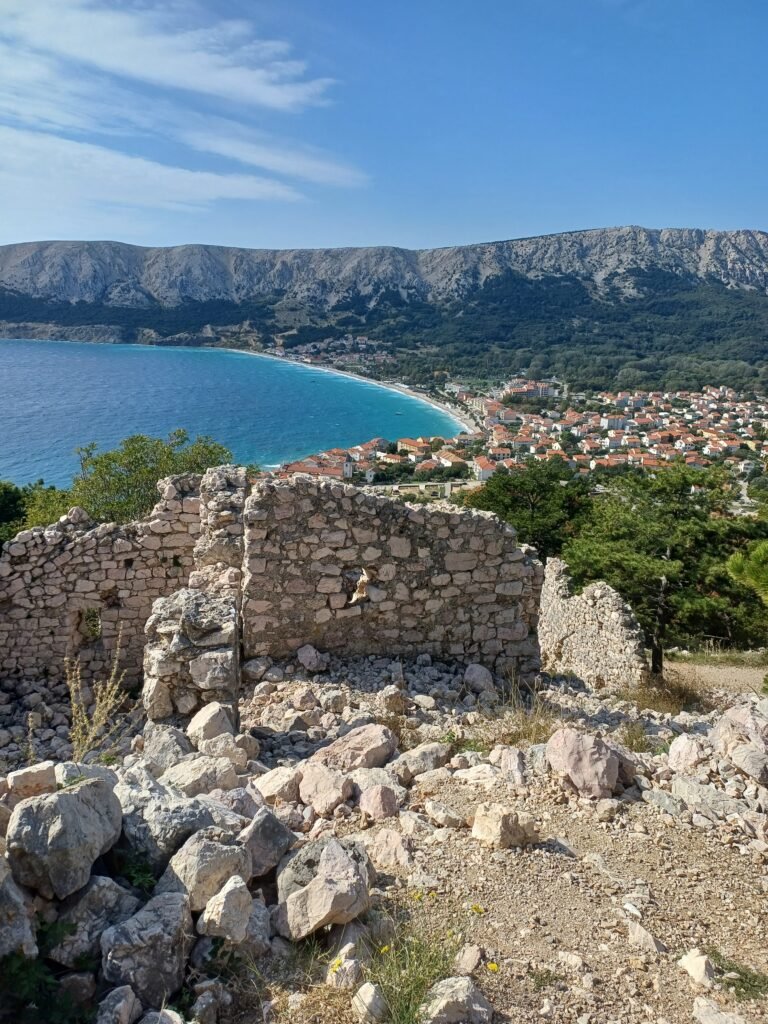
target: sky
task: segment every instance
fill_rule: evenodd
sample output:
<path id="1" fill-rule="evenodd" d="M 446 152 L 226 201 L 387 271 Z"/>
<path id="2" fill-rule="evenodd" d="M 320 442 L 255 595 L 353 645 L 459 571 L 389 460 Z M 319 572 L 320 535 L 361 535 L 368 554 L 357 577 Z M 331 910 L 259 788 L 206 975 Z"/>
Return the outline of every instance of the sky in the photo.
<path id="1" fill-rule="evenodd" d="M 148 246 L 194 242 L 263 248 L 387 245 L 423 248 L 625 224 L 726 229 L 768 227 L 766 96 L 768 80 L 768 4 L 751 0 L 276 0 L 0 0 L 0 244 L 53 238 L 115 239 Z"/>

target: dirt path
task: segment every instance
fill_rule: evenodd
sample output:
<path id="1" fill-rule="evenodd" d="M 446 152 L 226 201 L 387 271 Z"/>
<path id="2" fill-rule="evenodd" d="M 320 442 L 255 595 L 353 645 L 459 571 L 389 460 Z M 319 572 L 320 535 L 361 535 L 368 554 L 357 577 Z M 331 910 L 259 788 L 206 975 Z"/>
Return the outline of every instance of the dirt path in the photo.
<path id="1" fill-rule="evenodd" d="M 665 671 L 668 676 L 674 680 L 678 680 L 695 688 L 707 691 L 724 690 L 737 693 L 760 692 L 768 670 L 768 665 L 728 665 L 715 663 L 699 663 L 680 661 L 669 661 Z"/>

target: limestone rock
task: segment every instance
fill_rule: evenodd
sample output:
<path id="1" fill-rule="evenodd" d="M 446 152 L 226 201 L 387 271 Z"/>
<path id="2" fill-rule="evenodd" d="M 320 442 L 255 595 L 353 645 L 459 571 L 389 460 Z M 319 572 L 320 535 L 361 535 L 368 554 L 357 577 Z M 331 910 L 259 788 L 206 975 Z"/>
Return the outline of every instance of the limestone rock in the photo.
<path id="1" fill-rule="evenodd" d="M 483 692 L 495 692 L 495 687 L 493 677 L 491 673 L 485 666 L 478 664 L 469 664 L 464 673 L 464 683 L 471 692 L 479 694 Z"/>
<path id="2" fill-rule="evenodd" d="M 245 939 L 253 900 L 244 881 L 237 875 L 227 881 L 219 892 L 208 901 L 197 923 L 198 934 L 222 938 L 233 943 L 240 943 Z"/>
<path id="3" fill-rule="evenodd" d="M 4 857 L 0 856 L 0 959 L 11 953 L 18 951 L 29 957 L 34 957 L 38 953 L 33 925 L 33 908 L 27 904 L 24 893 L 13 879 L 10 868 Z"/>
<path id="4" fill-rule="evenodd" d="M 397 816 L 399 811 L 398 801 L 395 792 L 391 787 L 380 785 L 375 785 L 364 791 L 361 795 L 359 802 L 359 808 L 366 816 L 376 821 Z"/>
<path id="5" fill-rule="evenodd" d="M 198 750 L 207 756 L 217 758 L 225 758 L 230 761 L 234 768 L 238 771 L 245 771 L 249 757 L 247 749 L 239 744 L 234 736 L 230 734 L 222 734 L 211 739 L 199 741 Z"/>
<path id="6" fill-rule="evenodd" d="M 261 808 L 255 815 L 252 821 L 238 836 L 238 840 L 250 853 L 252 865 L 252 876 L 258 878 L 264 876 L 275 867 L 288 850 L 296 844 L 296 837 L 268 808 Z"/>
<path id="7" fill-rule="evenodd" d="M 352 1000 L 352 1010 L 361 1024 L 378 1024 L 386 1020 L 389 1011 L 383 995 L 379 987 L 370 982 L 366 982 L 358 990 Z"/>
<path id="8" fill-rule="evenodd" d="M 178 763 L 193 750 L 192 744 L 181 730 L 171 726 L 158 724 L 149 720 L 144 728 L 142 758 L 150 772 L 157 777 Z"/>
<path id="9" fill-rule="evenodd" d="M 193 833 L 216 824 L 224 828 L 226 811 L 223 805 L 218 812 L 213 802 L 208 802 L 201 797 L 187 798 L 154 778 L 147 772 L 135 767 L 122 772 L 114 791 L 123 808 L 123 832 L 126 840 L 133 851 L 148 861 L 153 870 L 159 873 L 165 869 L 170 858 Z M 239 829 L 240 816 L 231 814 L 231 825 L 233 832 Z"/>
<path id="10" fill-rule="evenodd" d="M 745 1018 L 739 1014 L 721 1010 L 714 1000 L 701 996 L 695 999 L 693 1009 L 694 1020 L 700 1024 L 747 1024 Z"/>
<path id="11" fill-rule="evenodd" d="M 496 849 L 507 849 L 537 842 L 539 838 L 533 817 L 525 813 L 517 813 L 514 808 L 495 803 L 482 803 L 476 808 L 472 832 L 472 836 L 485 846 Z"/>
<path id="12" fill-rule="evenodd" d="M 140 1024 L 185 1024 L 184 1020 L 179 1013 L 171 1009 L 164 1008 L 158 1011 L 152 1011 L 141 1018 Z"/>
<path id="13" fill-rule="evenodd" d="M 21 800 L 34 796 L 55 792 L 57 784 L 54 761 L 44 761 L 10 772 L 6 780 L 13 805 Z"/>
<path id="14" fill-rule="evenodd" d="M 222 887 L 227 880 L 236 875 L 247 883 L 251 877 L 251 859 L 248 849 L 234 842 L 232 838 L 210 827 L 192 835 L 171 859 L 155 890 L 155 894 L 182 893 L 188 896 L 190 909 L 194 912 L 203 910 L 208 902 Z"/>
<path id="15" fill-rule="evenodd" d="M 168 892 L 155 896 L 130 919 L 104 932 L 101 937 L 102 967 L 106 980 L 118 985 L 128 984 L 146 1006 L 159 1007 L 180 988 L 183 982 L 186 963 L 194 940 L 189 898 L 185 894 Z"/>
<path id="16" fill-rule="evenodd" d="M 299 786 L 299 796 L 302 803 L 312 807 L 320 817 L 330 817 L 335 808 L 352 797 L 354 789 L 353 784 L 347 776 L 324 765 L 309 762 L 302 767 L 301 780 Z"/>
<path id="17" fill-rule="evenodd" d="M 139 908 L 140 902 L 133 894 L 108 877 L 94 876 L 81 891 L 68 898 L 62 907 L 58 919 L 60 923 L 71 928 L 71 932 L 64 937 L 48 954 L 51 959 L 67 967 L 76 968 L 81 958 L 99 957 L 100 937 L 105 930 L 130 918 Z"/>
<path id="18" fill-rule="evenodd" d="M 656 938 L 646 929 L 636 921 L 630 920 L 627 923 L 628 940 L 631 944 L 654 953 L 666 953 L 668 950 L 665 944 Z"/>
<path id="19" fill-rule="evenodd" d="M 135 1024 L 143 1012 L 141 1003 L 129 985 L 124 985 L 112 990 L 99 1004 L 95 1024 Z"/>
<path id="20" fill-rule="evenodd" d="M 462 827 L 464 823 L 463 817 L 446 805 L 438 801 L 427 800 L 425 803 L 425 811 L 430 820 L 439 827 L 458 828 Z"/>
<path id="21" fill-rule="evenodd" d="M 393 733 L 387 727 L 377 724 L 370 724 L 356 728 L 315 753 L 312 757 L 311 761 L 346 772 L 359 768 L 369 768 L 382 767 L 390 759 L 396 748 L 397 742 Z"/>
<path id="22" fill-rule="evenodd" d="M 384 869 L 401 867 L 408 869 L 413 867 L 412 840 L 393 829 L 386 828 L 379 831 L 371 837 L 365 839 L 366 847 L 374 863 L 379 867 Z"/>
<path id="23" fill-rule="evenodd" d="M 710 959 L 698 949 L 694 948 L 678 960 L 678 964 L 690 977 L 694 984 L 706 988 L 711 988 L 715 978 L 715 970 L 714 965 Z"/>
<path id="24" fill-rule="evenodd" d="M 302 774 L 300 769 L 287 766 L 280 766 L 268 772 L 254 780 L 253 784 L 262 795 L 267 804 L 273 805 L 279 802 L 290 803 L 298 802 L 299 796 L 299 786 Z"/>
<path id="25" fill-rule="evenodd" d="M 201 708 L 192 718 L 187 726 L 186 733 L 191 743 L 198 747 L 201 741 L 212 739 L 223 734 L 234 735 L 234 728 L 228 711 L 221 703 L 212 701 Z"/>
<path id="26" fill-rule="evenodd" d="M 468 977 L 451 977 L 437 983 L 428 992 L 425 1001 L 419 1011 L 419 1020 L 426 1024 L 490 1024 L 493 1012 L 491 1006 L 476 984 Z"/>
<path id="27" fill-rule="evenodd" d="M 308 643 L 297 650 L 297 658 L 300 663 L 308 672 L 315 673 L 323 672 L 327 669 L 330 658 L 327 653 L 320 653 L 317 649 Z"/>
<path id="28" fill-rule="evenodd" d="M 214 789 L 234 789 L 240 784 L 233 763 L 227 757 L 212 757 L 201 754 L 176 765 L 164 773 L 160 780 L 164 784 L 173 788 L 190 797 L 209 792 Z"/>
<path id="29" fill-rule="evenodd" d="M 241 953 L 254 959 L 267 954 L 270 950 L 271 922 L 271 916 L 268 908 L 256 898 L 251 902 L 251 908 L 247 924 L 245 937 L 241 945 Z"/>
<path id="30" fill-rule="evenodd" d="M 307 885 L 293 892 L 279 905 L 277 915 L 277 929 L 280 934 L 295 942 L 329 924 L 343 924 L 352 920 L 369 908 L 369 875 L 338 841 L 331 839 L 320 853 L 316 875 Z"/>
<path id="31" fill-rule="evenodd" d="M 289 852 L 279 864 L 276 875 L 278 900 L 283 903 L 290 894 L 306 886 L 318 874 L 320 859 L 327 845 L 331 842 L 338 842 L 357 865 L 367 879 L 369 886 L 374 883 L 375 873 L 365 848 L 362 844 L 350 838 L 337 839 L 329 835 L 325 835 Z"/>
<path id="32" fill-rule="evenodd" d="M 619 770 L 619 757 L 599 738 L 579 731 L 569 726 L 556 731 L 546 744 L 546 754 L 550 765 L 555 773 L 568 779 L 579 794 L 596 799 L 611 796 L 618 780 Z"/>
<path id="33" fill-rule="evenodd" d="M 451 746 L 445 743 L 433 742 L 426 742 L 416 746 L 400 755 L 388 768 L 407 786 L 414 778 L 431 771 L 446 765 L 451 756 Z"/>
<path id="34" fill-rule="evenodd" d="M 480 946 L 472 944 L 467 944 L 462 947 L 456 955 L 454 962 L 454 968 L 457 975 L 462 976 L 470 976 L 480 965 L 483 956 L 483 952 Z"/>
<path id="35" fill-rule="evenodd" d="M 669 746 L 668 757 L 668 763 L 670 768 L 677 772 L 690 773 L 699 764 L 706 760 L 708 756 L 707 748 L 701 738 L 684 733 L 675 737 Z"/>
<path id="36" fill-rule="evenodd" d="M 65 790 L 44 796 L 32 797 L 21 802 L 13 811 L 7 832 L 7 855 L 16 882 L 40 892 L 43 897 L 64 899 L 88 883 L 93 862 L 112 847 L 120 835 L 122 819 L 120 803 L 110 786 L 98 779 L 85 781 Z"/>

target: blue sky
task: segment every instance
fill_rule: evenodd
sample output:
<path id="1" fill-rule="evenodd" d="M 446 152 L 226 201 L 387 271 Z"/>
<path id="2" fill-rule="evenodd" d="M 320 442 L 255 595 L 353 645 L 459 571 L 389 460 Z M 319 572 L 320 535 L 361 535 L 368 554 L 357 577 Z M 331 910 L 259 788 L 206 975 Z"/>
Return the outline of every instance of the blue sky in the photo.
<path id="1" fill-rule="evenodd" d="M 149 245 L 201 242 L 271 248 L 385 244 L 428 247 L 620 224 L 725 228 L 768 228 L 766 103 L 768 7 L 755 0 L 325 0 L 0 0 L 0 243 L 47 238 L 111 238 Z"/>

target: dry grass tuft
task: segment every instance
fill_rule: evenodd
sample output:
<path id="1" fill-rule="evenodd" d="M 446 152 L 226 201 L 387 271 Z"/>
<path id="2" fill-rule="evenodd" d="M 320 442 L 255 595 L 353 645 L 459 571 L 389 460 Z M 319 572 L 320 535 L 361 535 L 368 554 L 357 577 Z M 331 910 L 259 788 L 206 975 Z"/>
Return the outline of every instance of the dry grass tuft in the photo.
<path id="1" fill-rule="evenodd" d="M 546 742 L 561 723 L 560 711 L 550 707 L 538 688 L 524 694 L 515 679 L 509 679 L 502 692 L 500 701 L 495 707 L 488 709 L 478 708 L 479 717 L 473 724 L 465 727 L 460 740 L 462 750 L 490 751 L 497 744 L 525 747 Z"/>
<path id="2" fill-rule="evenodd" d="M 72 759 L 79 762 L 93 750 L 105 748 L 119 726 L 120 722 L 117 714 L 127 699 L 124 687 L 125 671 L 120 670 L 119 666 L 122 636 L 119 633 L 109 678 L 102 681 L 95 681 L 90 688 L 93 700 L 87 701 L 86 689 L 82 681 L 80 661 L 67 659 L 65 663 L 66 681 L 70 696 L 71 708 L 70 740 L 73 750 Z"/>
<path id="3" fill-rule="evenodd" d="M 654 750 L 654 745 L 649 737 L 646 733 L 642 722 L 633 722 L 624 724 L 619 732 L 619 740 L 627 749 L 633 752 L 649 752 Z"/>
<path id="4" fill-rule="evenodd" d="M 646 683 L 638 686 L 628 687 L 619 691 L 617 695 L 620 699 L 632 704 L 640 710 L 650 710 L 675 715 L 685 710 L 707 710 L 710 706 L 708 700 L 697 686 L 669 674 L 661 683 Z"/>

